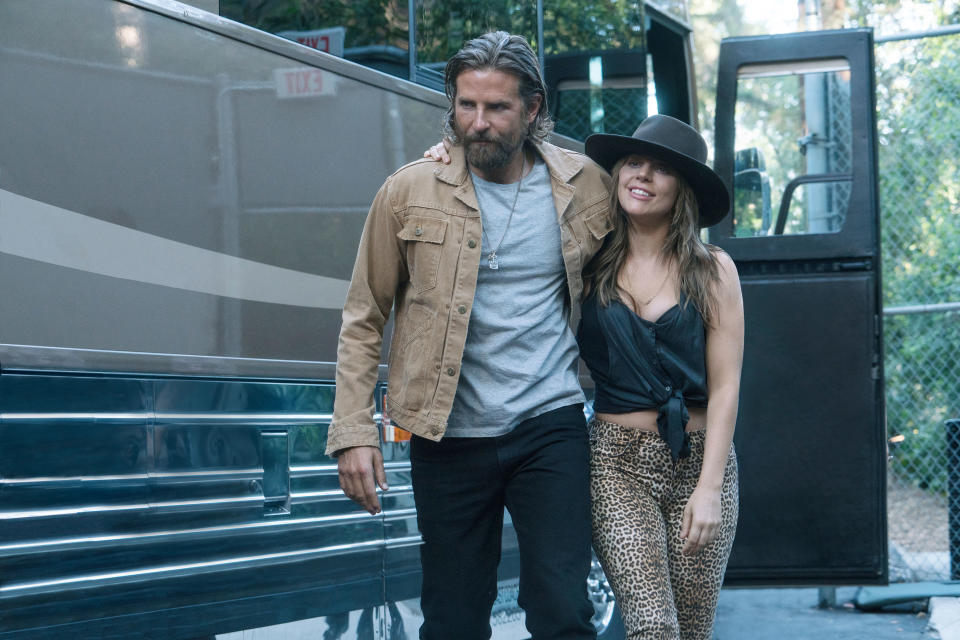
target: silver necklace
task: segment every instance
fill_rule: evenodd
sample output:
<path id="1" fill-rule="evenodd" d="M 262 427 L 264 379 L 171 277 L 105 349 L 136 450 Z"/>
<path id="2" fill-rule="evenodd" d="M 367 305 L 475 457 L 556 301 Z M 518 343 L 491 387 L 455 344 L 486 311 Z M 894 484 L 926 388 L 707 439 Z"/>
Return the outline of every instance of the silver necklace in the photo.
<path id="1" fill-rule="evenodd" d="M 518 198 L 521 188 L 525 166 L 525 153 L 524 151 L 520 177 L 511 210 L 504 231 L 498 243 L 487 256 L 489 268 L 492 270 L 499 270 L 499 258 L 497 253 L 504 240 L 513 217 Z M 489 246 L 490 242 L 482 225 L 482 233 L 484 242 Z"/>

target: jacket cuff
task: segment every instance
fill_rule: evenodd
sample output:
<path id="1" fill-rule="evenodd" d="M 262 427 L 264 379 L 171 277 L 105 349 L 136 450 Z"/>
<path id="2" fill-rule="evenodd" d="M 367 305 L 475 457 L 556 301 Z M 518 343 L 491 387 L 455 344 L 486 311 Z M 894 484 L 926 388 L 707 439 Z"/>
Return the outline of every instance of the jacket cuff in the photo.
<path id="1" fill-rule="evenodd" d="M 335 458 L 345 449 L 358 446 L 367 446 L 380 447 L 380 430 L 371 418 L 373 408 L 372 406 L 350 416 L 339 419 L 335 418 L 328 427 L 326 448 L 325 454 Z"/>

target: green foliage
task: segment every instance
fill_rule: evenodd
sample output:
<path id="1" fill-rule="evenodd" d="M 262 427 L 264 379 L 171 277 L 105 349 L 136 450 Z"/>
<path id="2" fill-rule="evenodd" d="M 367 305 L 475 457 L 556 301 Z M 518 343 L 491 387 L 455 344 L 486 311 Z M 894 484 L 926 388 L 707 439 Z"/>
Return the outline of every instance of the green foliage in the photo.
<path id="1" fill-rule="evenodd" d="M 405 50 L 408 46 L 408 4 L 403 0 L 220 0 L 221 15 L 270 32 L 346 27 L 346 48 L 375 44 L 388 44 Z M 416 0 L 414 4 L 418 63 L 440 66 L 469 39 L 493 30 L 504 30 L 524 36 L 537 48 L 537 0 Z M 643 48 L 643 2 L 638 0 L 544 0 L 544 45 L 547 55 L 572 51 L 626 50 Z"/>
<path id="2" fill-rule="evenodd" d="M 747 20 L 743 7 L 735 0 L 691 0 L 690 5 L 691 20 L 693 31 L 698 109 L 701 130 L 708 140 L 712 139 L 714 124 L 715 100 L 717 82 L 716 78 L 720 41 L 724 38 L 735 36 L 763 33 L 763 24 L 753 23 Z"/>
<path id="3" fill-rule="evenodd" d="M 407 4 L 404 0 L 220 0 L 220 14 L 229 18 L 272 33 L 289 30 L 297 31 L 336 27 L 346 27 L 345 47 L 354 47 L 374 44 L 384 44 L 406 49 L 408 41 L 407 28 Z"/>
<path id="4" fill-rule="evenodd" d="M 944 421 L 958 417 L 957 381 L 960 368 L 954 359 L 960 340 L 960 313 L 892 316 L 886 320 L 885 327 L 886 352 L 885 356 L 887 416 L 888 432 L 892 440 L 891 470 L 900 477 L 909 479 L 919 486 L 941 492 L 945 491 L 947 469 Z"/>
<path id="5" fill-rule="evenodd" d="M 547 55 L 569 51 L 630 50 L 643 47 L 643 3 L 638 0 L 593 0 L 586 2 L 579 0 L 544 0 L 544 44 Z"/>
<path id="6" fill-rule="evenodd" d="M 417 0 L 417 26 L 418 60 L 428 63 L 444 61 L 456 52 L 465 40 L 491 30 L 500 29 L 524 35 L 536 49 L 537 12 L 535 0 Z M 643 47 L 643 4 L 638 0 L 544 0 L 544 48 L 547 55 L 572 51 L 627 50 Z"/>
<path id="7" fill-rule="evenodd" d="M 957 267 L 960 242 L 960 165 L 957 155 L 960 144 L 960 36 L 947 36 L 879 45 L 877 79 L 880 185 L 882 213 L 884 300 L 885 307 L 960 301 L 960 271 Z M 885 358 L 888 429 L 892 437 L 901 439 L 890 467 L 899 475 L 934 490 L 944 491 L 946 479 L 944 420 L 960 417 L 960 368 L 956 356 L 960 349 L 960 313 L 889 317 L 885 326 Z"/>
<path id="8" fill-rule="evenodd" d="M 886 43 L 878 49 L 878 128 L 880 147 L 880 174 L 884 259 L 884 301 L 887 306 L 960 300 L 960 273 L 956 267 L 957 249 L 960 244 L 960 163 L 956 154 L 960 146 L 960 37 L 949 36 L 915 41 Z"/>
<path id="9" fill-rule="evenodd" d="M 459 50 L 465 41 L 493 30 L 504 30 L 526 37 L 535 48 L 537 23 L 536 2 L 529 0 L 521 0 L 514 2 L 502 0 L 416 0 L 417 58 L 419 63 L 442 63 Z"/>

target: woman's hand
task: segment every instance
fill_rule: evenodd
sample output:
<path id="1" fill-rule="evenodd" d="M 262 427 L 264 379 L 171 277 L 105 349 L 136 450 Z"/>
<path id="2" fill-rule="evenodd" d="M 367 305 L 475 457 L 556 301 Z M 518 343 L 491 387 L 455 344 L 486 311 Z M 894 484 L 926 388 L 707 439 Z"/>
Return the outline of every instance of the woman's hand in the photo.
<path id="1" fill-rule="evenodd" d="M 451 146 L 450 142 L 446 137 L 442 141 L 434 145 L 424 152 L 423 157 L 432 159 L 435 161 L 439 161 L 450 165 L 451 159 L 448 152 Z"/>
<path id="2" fill-rule="evenodd" d="M 697 487 L 693 492 L 684 509 L 680 536 L 684 543 L 682 550 L 683 555 L 695 555 L 712 542 L 716 537 L 721 520 L 721 491 Z"/>

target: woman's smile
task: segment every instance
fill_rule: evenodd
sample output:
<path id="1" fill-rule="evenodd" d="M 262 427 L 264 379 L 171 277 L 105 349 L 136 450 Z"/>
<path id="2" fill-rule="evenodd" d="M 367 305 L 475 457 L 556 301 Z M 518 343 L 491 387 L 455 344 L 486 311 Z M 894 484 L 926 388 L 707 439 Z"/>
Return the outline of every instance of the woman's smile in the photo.
<path id="1" fill-rule="evenodd" d="M 620 205 L 627 214 L 633 216 L 669 216 L 679 191 L 676 174 L 668 165 L 656 158 L 634 154 L 629 156 L 621 167 L 619 174 L 619 195 Z"/>

